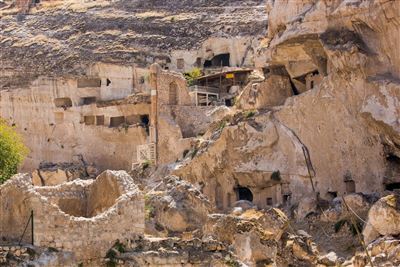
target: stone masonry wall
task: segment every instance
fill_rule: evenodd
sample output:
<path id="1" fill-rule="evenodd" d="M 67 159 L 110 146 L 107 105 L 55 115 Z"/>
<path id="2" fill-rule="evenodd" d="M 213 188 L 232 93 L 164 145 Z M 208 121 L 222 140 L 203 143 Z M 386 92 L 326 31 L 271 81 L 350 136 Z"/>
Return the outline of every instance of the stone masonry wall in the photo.
<path id="1" fill-rule="evenodd" d="M 50 202 L 48 198 L 39 193 L 47 190 L 39 190 L 31 185 L 31 177 L 27 175 L 17 175 L 10 181 L 0 187 L 1 198 L 1 214 L 6 214 L 0 218 L 0 236 L 16 240 L 21 234 L 27 220 L 25 213 L 29 216 L 30 210 L 34 210 L 34 238 L 36 246 L 52 247 L 62 250 L 74 252 L 77 260 L 90 259 L 104 257 L 107 251 L 117 240 L 132 239 L 144 233 L 144 199 L 142 194 L 133 183 L 132 179 L 126 172 L 108 171 L 98 177 L 99 181 L 113 180 L 120 193 L 114 204 L 103 212 L 93 217 L 77 217 L 63 212 L 58 205 Z M 66 188 L 57 185 L 54 189 L 59 198 L 64 194 L 60 193 Z M 86 189 L 95 188 L 97 181 L 85 185 Z M 14 212 L 22 208 L 26 211 L 19 214 Z M 98 195 L 98 201 L 107 196 Z M 18 201 L 18 196 L 27 201 Z M 9 191 L 18 193 L 10 196 Z M 19 220 L 23 223 L 18 224 Z"/>

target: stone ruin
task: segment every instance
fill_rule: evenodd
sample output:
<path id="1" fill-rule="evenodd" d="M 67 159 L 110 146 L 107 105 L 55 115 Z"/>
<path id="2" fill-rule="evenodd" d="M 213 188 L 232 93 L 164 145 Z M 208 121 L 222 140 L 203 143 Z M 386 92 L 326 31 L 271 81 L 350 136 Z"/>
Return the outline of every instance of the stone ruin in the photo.
<path id="1" fill-rule="evenodd" d="M 132 183 L 132 179 L 125 171 L 105 171 L 94 180 L 77 180 L 53 186 L 33 186 L 31 176 L 26 174 L 17 175 L 11 180 L 0 187 L 0 207 L 1 211 L 0 222 L 0 235 L 5 240 L 11 243 L 17 242 L 23 233 L 32 211 L 34 228 L 33 235 L 34 245 L 53 248 L 64 251 L 74 251 L 77 260 L 92 258 L 104 257 L 106 252 L 117 240 L 133 239 L 144 234 L 144 198 L 142 192 Z M 27 235 L 23 237 L 23 242 L 30 242 L 32 238 L 31 232 L 27 230 Z"/>
<path id="2" fill-rule="evenodd" d="M 45 250 L 74 251 L 78 260 L 106 256 L 108 262 L 128 266 L 241 266 L 368 266 L 369 256 L 375 266 L 400 266 L 400 206 L 399 202 L 400 174 L 399 27 L 400 1 L 394 0 L 315 0 L 245 1 L 129 0 L 84 2 L 72 5 L 67 0 L 52 7 L 45 2 L 31 8 L 31 15 L 15 15 L 0 6 L 0 58 L 0 116 L 8 120 L 26 140 L 31 152 L 21 171 L 36 169 L 41 161 L 54 161 L 58 164 L 44 166 L 35 172 L 31 182 L 29 176 L 18 175 L 1 187 L 1 235 L 7 241 L 18 241 L 25 227 L 30 211 L 34 210 L 34 241 Z M 78 180 L 90 172 L 87 165 L 77 169 L 58 163 L 71 161 L 76 155 L 82 155 L 101 169 L 130 169 L 135 183 L 127 176 L 128 185 L 122 191 L 102 175 L 94 180 Z M 0 262 L 27 252 L 9 245 L 0 248 Z M 195 68 L 201 69 L 201 77 L 184 80 Z M 141 187 L 146 197 L 141 199 L 134 183 Z M 70 264 L 57 262 L 53 266 L 77 265 L 77 260 Z M 31 5 L 29 1 L 19 0 L 17 5 Z M 135 191 L 141 200 L 130 200 Z M 357 240 L 356 235 L 364 239 L 366 247 Z M 31 241 L 27 234 L 23 242 Z"/>

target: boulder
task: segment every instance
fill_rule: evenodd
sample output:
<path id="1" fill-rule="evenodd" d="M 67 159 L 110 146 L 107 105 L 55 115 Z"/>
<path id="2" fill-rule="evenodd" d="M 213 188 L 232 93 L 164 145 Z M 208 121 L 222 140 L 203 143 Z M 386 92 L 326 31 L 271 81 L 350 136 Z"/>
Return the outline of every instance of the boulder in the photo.
<path id="1" fill-rule="evenodd" d="M 374 240 L 381 235 L 396 235 L 400 234 L 400 197 L 396 195 L 390 195 L 382 198 L 373 205 L 369 211 L 368 216 L 368 220 L 363 232 L 364 240 L 366 243 L 370 243 Z"/>
<path id="2" fill-rule="evenodd" d="M 255 266 L 257 262 L 275 262 L 278 250 L 278 242 L 275 241 L 275 235 L 266 229 L 256 219 L 250 219 L 247 210 L 247 216 L 236 216 L 220 214 L 214 214 L 210 215 L 207 224 L 204 226 L 203 231 L 206 239 L 214 239 L 226 244 L 231 245 L 235 253 L 241 261 L 250 266 Z"/>
<path id="3" fill-rule="evenodd" d="M 257 262 L 273 262 L 278 252 L 278 247 L 277 243 L 271 240 L 267 241 L 263 240 L 257 232 L 252 230 L 252 231 L 244 233 L 239 233 L 234 236 L 233 246 L 235 254 L 239 259 L 250 266 L 254 266 Z"/>
<path id="4" fill-rule="evenodd" d="M 165 179 L 166 190 L 162 192 L 151 192 L 147 194 L 146 207 L 146 211 L 148 214 L 148 226 L 154 223 L 157 227 L 170 232 L 181 232 L 181 233 L 195 230 L 201 228 L 207 220 L 207 216 L 212 210 L 211 205 L 201 192 L 188 182 L 180 180 L 174 176 L 170 176 Z"/>
<path id="5" fill-rule="evenodd" d="M 247 219 L 260 224 L 263 228 L 265 230 L 273 234 L 275 240 L 278 241 L 280 240 L 282 235 L 286 230 L 288 226 L 288 219 L 284 212 L 276 208 L 272 208 L 260 211 L 253 210 L 249 210 L 241 214 L 240 218 Z"/>
<path id="6" fill-rule="evenodd" d="M 307 217 L 307 215 L 311 214 L 312 213 L 316 213 L 317 211 L 317 199 L 314 197 L 305 197 L 300 200 L 297 208 L 295 211 L 295 218 L 298 220 L 302 220 Z"/>
<path id="7" fill-rule="evenodd" d="M 32 184 L 35 186 L 53 186 L 57 185 L 77 179 L 94 179 L 100 172 L 92 165 L 88 165 L 81 157 L 71 162 L 54 163 L 50 162 L 43 162 L 40 164 L 38 169 L 32 172 Z"/>
<path id="8" fill-rule="evenodd" d="M 280 253 L 282 258 L 290 265 L 295 266 L 315 266 L 317 259 L 318 255 L 318 251 L 316 246 L 309 237 L 308 234 L 302 235 L 304 234 L 298 235 L 290 234 L 283 237 L 282 242 L 284 245 Z"/>
<path id="9" fill-rule="evenodd" d="M 338 262 L 338 257 L 335 252 L 329 252 L 328 254 L 318 257 L 318 263 L 322 264 L 326 266 L 336 266 L 337 260 Z"/>
<path id="10" fill-rule="evenodd" d="M 389 236 L 385 236 L 377 239 L 368 245 L 367 249 L 372 262 L 376 266 L 400 266 L 400 240 Z M 366 266 L 369 262 L 369 258 L 364 251 L 360 251 L 360 252 L 356 254 L 353 258 L 353 266 L 360 267 Z"/>
<path id="11" fill-rule="evenodd" d="M 47 171 L 35 170 L 32 174 L 32 181 L 33 185 L 38 186 L 51 186 L 61 184 L 69 181 L 70 180 L 66 172 L 66 171 L 59 169 L 52 171 Z"/>

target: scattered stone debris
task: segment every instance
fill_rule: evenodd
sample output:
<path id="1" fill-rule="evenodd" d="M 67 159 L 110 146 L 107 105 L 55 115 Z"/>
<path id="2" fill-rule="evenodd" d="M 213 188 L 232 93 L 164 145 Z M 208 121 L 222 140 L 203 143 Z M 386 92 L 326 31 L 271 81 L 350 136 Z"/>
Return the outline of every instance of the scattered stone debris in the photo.
<path id="1" fill-rule="evenodd" d="M 0 115 L 22 135 L 31 151 L 22 169 L 33 174 L 18 174 L 0 186 L 0 266 L 39 266 L 44 267 L 75 266 L 215 266 L 219 267 L 400 266 L 400 63 L 399 50 L 400 0 L 277 1 L 249 0 L 224 0 L 194 1 L 184 0 L 54 1 L 0 0 Z"/>
<path id="2" fill-rule="evenodd" d="M 60 163 L 42 162 L 39 166 L 39 168 L 32 173 L 32 181 L 33 185 L 38 186 L 52 186 L 75 180 L 76 179 L 94 179 L 99 173 L 95 166 L 87 164 L 81 156 L 81 160 L 69 163 Z"/>
<path id="3" fill-rule="evenodd" d="M 164 179 L 163 184 L 158 187 L 153 191 L 146 193 L 146 214 L 147 218 L 146 229 L 153 233 L 159 231 L 166 231 L 169 235 L 173 233 L 178 234 L 178 233 L 191 232 L 202 227 L 207 219 L 207 215 L 212 212 L 212 207 L 208 200 L 200 191 L 187 181 L 184 181 L 175 176 L 169 176 Z"/>

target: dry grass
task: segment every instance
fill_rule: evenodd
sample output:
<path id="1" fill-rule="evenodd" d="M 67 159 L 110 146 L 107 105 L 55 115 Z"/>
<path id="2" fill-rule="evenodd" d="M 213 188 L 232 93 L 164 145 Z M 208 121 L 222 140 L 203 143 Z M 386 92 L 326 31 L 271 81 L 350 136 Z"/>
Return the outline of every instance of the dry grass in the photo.
<path id="1" fill-rule="evenodd" d="M 51 38 L 46 37 L 48 36 L 42 35 L 38 35 L 28 38 L 20 39 L 11 46 L 16 47 L 28 47 L 35 44 L 40 45 L 52 46 L 52 49 L 56 50 L 60 50 L 62 47 L 62 45 L 59 40 Z"/>
<path id="2" fill-rule="evenodd" d="M 264 215 L 263 213 L 258 211 L 254 209 L 251 209 L 247 210 L 240 216 L 241 218 L 250 220 L 253 219 L 257 219 L 263 216 Z"/>
<path id="3" fill-rule="evenodd" d="M 167 16 L 162 19 L 162 21 L 167 22 L 174 22 L 190 20 L 196 18 L 196 15 L 192 13 L 182 13 L 180 14 Z"/>
<path id="4" fill-rule="evenodd" d="M 147 12 L 139 13 L 135 14 L 136 17 L 141 19 L 152 18 L 156 18 L 165 17 L 167 14 L 163 12 L 151 11 L 152 12 Z"/>

